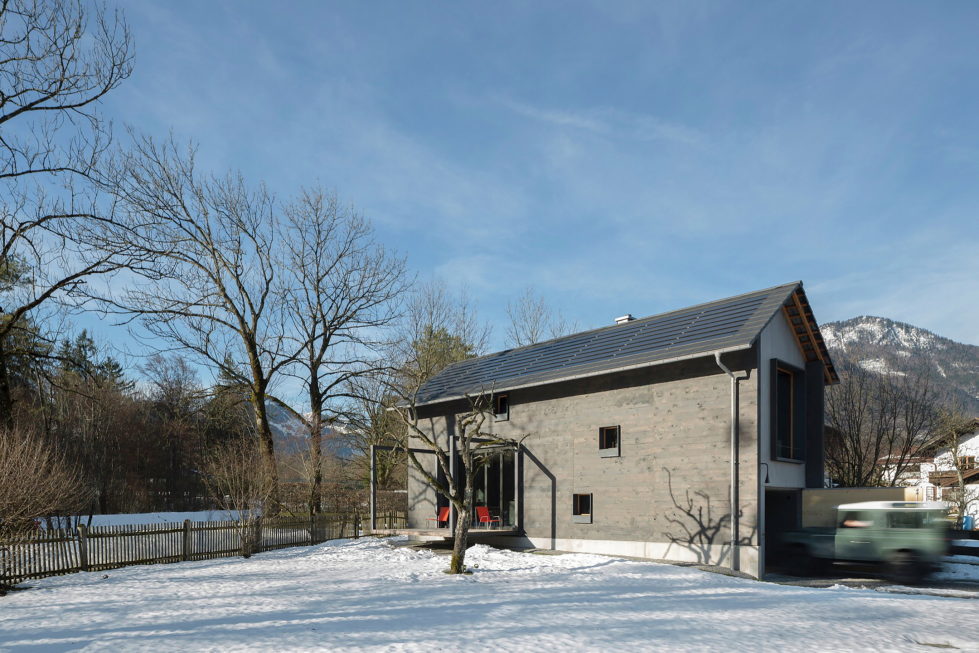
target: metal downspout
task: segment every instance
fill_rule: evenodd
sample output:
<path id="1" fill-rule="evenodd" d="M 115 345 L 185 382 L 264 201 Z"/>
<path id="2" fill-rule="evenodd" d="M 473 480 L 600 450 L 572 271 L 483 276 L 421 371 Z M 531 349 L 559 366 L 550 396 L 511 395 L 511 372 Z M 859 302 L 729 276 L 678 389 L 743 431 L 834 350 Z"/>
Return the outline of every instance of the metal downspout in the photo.
<path id="1" fill-rule="evenodd" d="M 750 371 L 746 372 L 745 376 L 737 376 L 726 366 L 721 362 L 721 352 L 718 351 L 714 353 L 716 364 L 731 378 L 731 398 L 730 473 L 731 481 L 730 492 L 731 526 L 730 548 L 731 554 L 731 570 L 740 570 L 740 557 L 738 551 L 739 529 L 739 437 L 740 433 L 739 414 L 739 383 L 743 380 L 747 380 L 750 376 Z"/>

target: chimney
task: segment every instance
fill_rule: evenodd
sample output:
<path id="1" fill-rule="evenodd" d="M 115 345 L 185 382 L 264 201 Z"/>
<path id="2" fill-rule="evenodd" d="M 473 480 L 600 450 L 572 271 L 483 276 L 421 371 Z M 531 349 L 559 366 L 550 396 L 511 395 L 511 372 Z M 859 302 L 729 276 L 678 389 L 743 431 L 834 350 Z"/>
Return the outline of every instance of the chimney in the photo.
<path id="1" fill-rule="evenodd" d="M 631 314 L 627 314 L 622 316 L 615 318 L 615 324 L 618 325 L 633 321 L 635 319 Z"/>

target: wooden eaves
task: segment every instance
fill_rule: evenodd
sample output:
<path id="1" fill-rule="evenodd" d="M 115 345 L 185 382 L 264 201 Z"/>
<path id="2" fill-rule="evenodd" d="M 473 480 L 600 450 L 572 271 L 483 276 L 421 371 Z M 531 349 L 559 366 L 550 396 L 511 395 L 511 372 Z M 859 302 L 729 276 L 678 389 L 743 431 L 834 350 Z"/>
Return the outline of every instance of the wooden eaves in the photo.
<path id="1" fill-rule="evenodd" d="M 832 362 L 810 306 L 801 286 L 793 291 L 782 307 L 783 312 L 792 330 L 801 353 L 806 362 L 821 361 L 823 368 L 825 385 L 833 385 L 839 382 L 839 377 Z"/>

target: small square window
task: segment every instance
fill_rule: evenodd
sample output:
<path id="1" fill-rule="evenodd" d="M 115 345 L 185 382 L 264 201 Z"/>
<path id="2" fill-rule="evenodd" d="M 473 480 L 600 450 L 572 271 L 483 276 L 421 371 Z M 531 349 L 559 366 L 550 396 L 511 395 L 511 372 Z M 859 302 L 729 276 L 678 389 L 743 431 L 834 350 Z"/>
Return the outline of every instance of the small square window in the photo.
<path id="1" fill-rule="evenodd" d="M 573 494 L 573 523 L 592 523 L 592 494 Z"/>
<path id="2" fill-rule="evenodd" d="M 601 457 L 616 457 L 620 456 L 621 448 L 620 426 L 608 426 L 599 428 L 599 452 Z"/>
<path id="3" fill-rule="evenodd" d="M 506 393 L 499 395 L 495 395 L 494 400 L 494 416 L 497 421 L 504 421 L 509 419 L 509 397 Z"/>

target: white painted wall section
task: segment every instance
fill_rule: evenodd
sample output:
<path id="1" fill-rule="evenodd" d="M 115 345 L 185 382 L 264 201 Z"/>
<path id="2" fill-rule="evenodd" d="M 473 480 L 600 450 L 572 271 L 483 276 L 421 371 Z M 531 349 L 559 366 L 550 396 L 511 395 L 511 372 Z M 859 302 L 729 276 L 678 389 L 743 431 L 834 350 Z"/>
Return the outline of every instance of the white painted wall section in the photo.
<path id="1" fill-rule="evenodd" d="M 770 360 L 775 358 L 805 370 L 805 361 L 785 316 L 780 312 L 761 333 L 759 341 L 760 360 L 759 381 L 759 451 L 760 461 L 768 464 L 770 481 L 766 487 L 773 488 L 805 488 L 805 464 L 771 461 L 771 380 Z"/>

